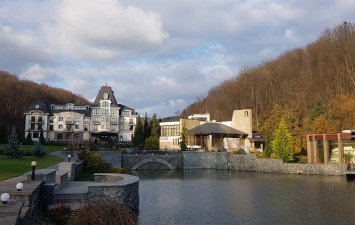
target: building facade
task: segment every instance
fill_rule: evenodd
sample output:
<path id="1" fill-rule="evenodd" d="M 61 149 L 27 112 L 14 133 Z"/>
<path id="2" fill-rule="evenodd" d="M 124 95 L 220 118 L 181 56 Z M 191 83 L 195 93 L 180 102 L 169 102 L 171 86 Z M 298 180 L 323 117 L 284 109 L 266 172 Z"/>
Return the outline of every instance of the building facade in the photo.
<path id="1" fill-rule="evenodd" d="M 187 139 L 187 147 L 190 149 L 203 149 L 212 150 L 225 149 L 228 151 L 234 151 L 242 147 L 246 152 L 253 151 L 254 147 L 255 147 L 251 141 L 253 137 L 252 124 L 252 109 L 244 109 L 242 110 L 234 110 L 231 121 L 225 121 L 221 122 L 211 121 L 210 114 L 195 114 L 187 117 L 189 119 L 181 119 L 177 121 L 161 122 L 160 124 L 161 128 L 160 147 L 161 150 L 179 150 L 180 148 L 179 144 L 181 140 L 181 133 L 184 125 L 189 133 Z M 198 131 L 199 134 L 192 134 L 192 132 L 199 127 L 203 130 Z M 208 126 L 203 126 L 204 124 L 208 124 Z M 233 128 L 233 131 L 227 128 Z M 219 129 L 218 134 L 215 132 Z M 210 129 L 211 131 L 205 130 Z"/>
<path id="2" fill-rule="evenodd" d="M 80 106 L 69 103 L 62 105 L 48 104 L 41 101 L 36 101 L 30 104 L 25 113 L 25 135 L 30 134 L 34 141 L 38 141 L 42 131 L 45 140 L 52 142 L 68 142 L 73 139 L 83 142 L 93 141 L 98 142 L 131 142 L 133 137 L 136 121 L 137 114 L 134 109 L 118 103 L 110 86 L 102 86 L 92 106 L 86 105 Z"/>

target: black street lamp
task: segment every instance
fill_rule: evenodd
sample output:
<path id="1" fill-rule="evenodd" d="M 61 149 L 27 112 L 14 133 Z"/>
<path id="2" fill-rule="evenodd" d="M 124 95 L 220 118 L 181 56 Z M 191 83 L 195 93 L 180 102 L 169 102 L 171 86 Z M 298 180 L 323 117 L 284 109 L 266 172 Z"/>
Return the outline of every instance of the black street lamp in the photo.
<path id="1" fill-rule="evenodd" d="M 34 181 L 35 179 L 35 167 L 37 164 L 37 162 L 36 161 L 32 161 L 31 163 L 32 169 L 31 180 Z"/>

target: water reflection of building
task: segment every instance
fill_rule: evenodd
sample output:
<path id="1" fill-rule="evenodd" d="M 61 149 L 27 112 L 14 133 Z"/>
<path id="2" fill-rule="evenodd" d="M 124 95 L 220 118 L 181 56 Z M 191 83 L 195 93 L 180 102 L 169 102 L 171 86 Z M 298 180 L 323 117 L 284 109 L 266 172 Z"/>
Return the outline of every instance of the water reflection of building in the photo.
<path id="1" fill-rule="evenodd" d="M 248 109 L 243 110 L 234 110 L 231 121 L 223 121 L 221 122 L 211 121 L 210 114 L 195 114 L 187 117 L 189 119 L 180 119 L 173 121 L 164 121 L 160 123 L 161 128 L 160 149 L 165 150 L 175 150 L 179 149 L 179 144 L 181 140 L 181 133 L 184 126 L 187 130 L 187 144 L 189 149 L 194 149 L 198 150 L 200 149 L 217 151 L 225 148 L 228 151 L 233 151 L 242 148 L 248 151 L 261 151 L 265 142 L 262 138 L 252 131 L 252 110 Z"/>
<path id="2" fill-rule="evenodd" d="M 92 106 L 86 105 L 81 106 L 70 103 L 62 105 L 52 104 L 48 104 L 41 101 L 33 101 L 25 112 L 25 135 L 30 134 L 34 141 L 38 141 L 42 131 L 44 137 L 47 141 L 60 142 L 67 142 L 74 139 L 85 142 L 90 140 L 105 141 L 111 141 L 128 142 L 132 141 L 132 137 L 134 132 L 137 114 L 134 109 L 118 103 L 110 86 L 102 86 Z"/>

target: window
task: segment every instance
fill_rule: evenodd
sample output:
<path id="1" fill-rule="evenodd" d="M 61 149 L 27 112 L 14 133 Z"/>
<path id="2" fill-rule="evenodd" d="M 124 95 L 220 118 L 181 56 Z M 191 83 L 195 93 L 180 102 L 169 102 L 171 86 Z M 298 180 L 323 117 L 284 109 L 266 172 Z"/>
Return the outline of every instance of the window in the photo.
<path id="1" fill-rule="evenodd" d="M 100 109 L 98 108 L 93 108 L 92 111 L 92 115 L 99 115 L 100 113 Z"/>
<path id="2" fill-rule="evenodd" d="M 94 117 L 94 121 L 95 123 L 99 122 L 99 121 L 98 117 Z"/>
<path id="3" fill-rule="evenodd" d="M 79 125 L 75 125 L 75 129 L 79 129 Z"/>
<path id="4" fill-rule="evenodd" d="M 63 121 L 63 117 L 59 117 L 58 120 L 59 121 Z"/>
<path id="5" fill-rule="evenodd" d="M 248 111 L 243 112 L 245 113 L 245 117 L 248 117 Z"/>
<path id="6" fill-rule="evenodd" d="M 162 136 L 179 136 L 180 134 L 180 125 L 165 125 L 167 126 L 162 126 L 161 129 Z"/>
<path id="7" fill-rule="evenodd" d="M 87 117 L 84 118 L 84 123 L 88 123 L 89 122 L 89 118 Z"/>
<path id="8" fill-rule="evenodd" d="M 49 127 L 49 131 L 53 131 L 53 126 L 52 123 Z"/>
<path id="9" fill-rule="evenodd" d="M 32 134 L 33 138 L 39 138 L 39 133 L 34 133 Z"/>
<path id="10" fill-rule="evenodd" d="M 35 116 L 31 116 L 31 122 L 35 122 Z"/>
<path id="11" fill-rule="evenodd" d="M 109 115 L 109 109 L 108 108 L 104 108 L 102 109 L 101 110 L 101 114 L 104 115 Z"/>
<path id="12" fill-rule="evenodd" d="M 133 119 L 129 119 L 129 124 L 133 124 Z"/>
<path id="13" fill-rule="evenodd" d="M 110 107 L 110 105 L 109 101 L 102 101 L 101 103 L 101 107 Z"/>
<path id="14" fill-rule="evenodd" d="M 94 125 L 94 131 L 98 131 L 98 125 Z"/>
<path id="15" fill-rule="evenodd" d="M 42 117 L 40 115 L 38 118 L 38 122 L 41 123 L 42 121 Z"/>
<path id="16" fill-rule="evenodd" d="M 53 117 L 50 117 L 50 121 L 49 119 L 50 123 L 53 123 Z"/>
<path id="17" fill-rule="evenodd" d="M 123 113 L 124 116 L 130 116 L 131 112 L 128 110 L 124 110 Z"/>
<path id="18" fill-rule="evenodd" d="M 133 131 L 134 126 L 132 125 L 130 125 L 129 130 L 129 131 Z"/>
<path id="19" fill-rule="evenodd" d="M 67 121 L 71 121 L 71 117 L 67 117 L 66 119 Z"/>
<path id="20" fill-rule="evenodd" d="M 89 129 L 89 128 L 88 124 L 85 124 L 84 127 L 84 131 L 88 131 Z"/>
<path id="21" fill-rule="evenodd" d="M 104 129 L 104 124 L 101 124 L 101 129 Z"/>
<path id="22" fill-rule="evenodd" d="M 63 129 L 63 125 L 58 125 L 58 129 Z"/>
<path id="23" fill-rule="evenodd" d="M 35 130 L 35 124 L 31 124 L 31 130 Z"/>
<path id="24" fill-rule="evenodd" d="M 116 116 L 118 115 L 118 109 L 111 109 L 111 115 Z"/>

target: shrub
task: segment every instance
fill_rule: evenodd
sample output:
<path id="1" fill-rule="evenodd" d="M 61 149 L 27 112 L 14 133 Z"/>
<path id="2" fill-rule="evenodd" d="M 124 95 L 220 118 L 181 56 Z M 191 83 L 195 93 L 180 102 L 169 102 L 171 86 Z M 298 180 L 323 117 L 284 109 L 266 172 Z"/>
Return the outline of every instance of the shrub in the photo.
<path id="1" fill-rule="evenodd" d="M 246 151 L 243 149 L 241 148 L 237 150 L 236 153 L 237 154 L 246 154 Z"/>
<path id="2" fill-rule="evenodd" d="M 33 148 L 33 155 L 37 157 L 42 157 L 46 155 L 46 152 L 45 152 L 43 147 L 41 143 L 39 142 L 35 142 Z"/>
<path id="3" fill-rule="evenodd" d="M 69 225 L 83 225 L 87 224 L 104 225 L 136 225 L 138 221 L 138 215 L 128 208 L 124 206 L 111 203 L 90 203 L 85 206 L 79 209 L 74 211 L 71 217 L 68 222 Z"/>
<path id="4" fill-rule="evenodd" d="M 89 150 L 82 150 L 82 151 L 78 153 L 78 155 L 79 159 L 84 161 L 83 166 L 84 167 L 83 169 L 89 172 L 96 173 L 107 173 L 112 171 L 112 167 L 106 162 L 102 159 L 102 154 L 99 152 L 92 152 Z"/>
<path id="5" fill-rule="evenodd" d="M 275 153 L 271 153 L 271 156 L 269 157 L 274 158 L 278 158 L 278 157 Z"/>
<path id="6" fill-rule="evenodd" d="M 298 162 L 301 163 L 308 163 L 307 156 L 301 155 Z"/>

